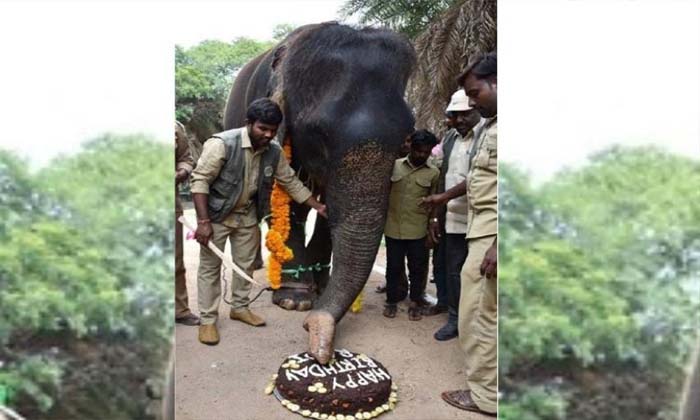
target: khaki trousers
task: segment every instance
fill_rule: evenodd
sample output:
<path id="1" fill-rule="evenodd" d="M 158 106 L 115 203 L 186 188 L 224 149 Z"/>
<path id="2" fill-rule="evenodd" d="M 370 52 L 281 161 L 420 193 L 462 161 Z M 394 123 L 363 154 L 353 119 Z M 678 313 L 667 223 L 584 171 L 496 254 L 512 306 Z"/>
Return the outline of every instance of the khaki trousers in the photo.
<path id="1" fill-rule="evenodd" d="M 175 317 L 180 318 L 190 314 L 190 310 L 188 306 L 188 297 L 186 285 L 185 267 L 183 259 L 183 231 L 181 223 L 177 219 L 183 214 L 179 199 L 176 192 L 176 210 L 175 233 Z"/>
<path id="2" fill-rule="evenodd" d="M 200 245 L 200 262 L 198 272 L 198 303 L 202 325 L 212 324 L 216 322 L 221 298 L 221 260 L 207 247 Z M 213 234 L 211 240 L 219 249 L 224 250 L 227 239 L 231 241 L 231 260 L 252 277 L 255 258 L 260 242 L 260 231 L 258 225 L 247 227 L 232 228 L 222 224 L 212 223 Z M 248 307 L 251 284 L 234 272 L 230 284 L 232 296 L 233 309 Z"/>
<path id="3" fill-rule="evenodd" d="M 480 274 L 480 267 L 486 252 L 493 243 L 496 235 L 467 240 L 468 251 L 467 258 L 461 272 L 461 290 L 460 294 L 458 324 L 460 345 L 466 356 L 467 385 L 471 393 L 472 398 L 482 411 L 493 413 L 497 412 L 497 279 L 487 279 Z"/>

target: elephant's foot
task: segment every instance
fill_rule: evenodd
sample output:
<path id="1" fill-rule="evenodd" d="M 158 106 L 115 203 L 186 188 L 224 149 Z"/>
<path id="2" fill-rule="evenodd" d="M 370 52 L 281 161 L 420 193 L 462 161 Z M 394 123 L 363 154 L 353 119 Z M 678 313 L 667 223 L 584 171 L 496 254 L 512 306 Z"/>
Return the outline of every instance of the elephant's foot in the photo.
<path id="1" fill-rule="evenodd" d="M 316 360 L 321 364 L 325 365 L 330 361 L 334 353 L 333 342 L 334 338 L 335 322 L 334 318 L 329 312 L 320 310 L 313 310 L 306 318 L 303 325 L 305 329 L 309 332 L 309 351 Z"/>
<path id="2" fill-rule="evenodd" d="M 311 310 L 313 298 L 313 293 L 305 289 L 285 288 L 283 287 L 274 291 L 272 298 L 273 303 L 285 309 L 290 310 L 306 311 Z"/>

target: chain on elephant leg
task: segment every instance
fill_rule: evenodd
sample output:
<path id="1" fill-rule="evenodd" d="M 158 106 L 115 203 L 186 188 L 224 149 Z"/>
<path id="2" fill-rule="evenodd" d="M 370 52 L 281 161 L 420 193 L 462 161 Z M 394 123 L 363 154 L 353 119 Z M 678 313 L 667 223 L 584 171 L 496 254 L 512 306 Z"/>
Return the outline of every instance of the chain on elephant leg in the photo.
<path id="1" fill-rule="evenodd" d="M 305 206 L 294 203 L 291 206 L 290 223 L 291 227 L 289 237 L 285 244 L 293 251 L 294 258 L 283 265 L 281 287 L 273 292 L 272 299 L 273 303 L 287 310 L 307 311 L 312 308 L 313 294 L 312 286 L 313 278 L 311 273 L 306 273 L 303 269 L 303 264 L 306 260 L 305 237 L 305 227 L 308 210 Z"/>

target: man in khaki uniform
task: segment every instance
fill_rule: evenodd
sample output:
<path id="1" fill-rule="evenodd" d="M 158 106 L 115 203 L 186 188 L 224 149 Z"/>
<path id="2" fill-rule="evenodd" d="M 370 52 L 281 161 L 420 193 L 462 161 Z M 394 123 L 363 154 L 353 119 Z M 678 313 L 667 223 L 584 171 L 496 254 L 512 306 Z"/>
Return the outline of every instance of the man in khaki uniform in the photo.
<path id="1" fill-rule="evenodd" d="M 255 257 L 260 244 L 260 233 L 258 222 L 269 213 L 273 180 L 277 181 L 297 203 L 304 203 L 317 210 L 325 218 L 325 205 L 320 204 L 295 175 L 277 143 L 271 143 L 283 118 L 279 105 L 266 98 L 262 98 L 251 103 L 247 111 L 246 126 L 216 134 L 206 141 L 201 155 L 191 178 L 191 189 L 197 215 L 198 225 L 195 235 L 200 245 L 200 263 L 198 273 L 198 303 L 201 319 L 199 338 L 201 343 L 213 345 L 218 343 L 219 336 L 216 324 L 221 296 L 220 274 L 221 260 L 206 245 L 210 239 L 220 249 L 224 249 L 227 239 L 231 241 L 231 254 L 234 262 L 252 276 Z M 233 300 L 229 318 L 255 326 L 262 326 L 266 322 L 248 309 L 250 285 L 247 281 L 234 273 L 231 286 Z"/>
<path id="2" fill-rule="evenodd" d="M 184 214 L 177 189 L 178 185 L 187 179 L 193 169 L 194 162 L 191 156 L 185 131 L 184 126 L 176 121 L 175 124 L 176 172 L 175 177 L 176 182 L 175 195 L 176 200 L 175 245 L 176 250 L 175 275 L 175 322 L 191 326 L 199 325 L 199 318 L 192 314 L 188 306 L 188 297 L 186 285 L 186 275 L 183 257 L 183 237 L 182 226 L 177 219 Z"/>
<path id="3" fill-rule="evenodd" d="M 480 112 L 482 119 L 474 129 L 474 139 L 467 155 L 468 172 L 466 180 L 442 194 L 429 197 L 423 201 L 433 205 L 443 204 L 451 199 L 466 194 L 469 203 L 466 240 L 469 253 L 462 269 L 458 322 L 460 345 L 466 355 L 467 389 L 443 392 L 442 397 L 446 402 L 461 409 L 494 415 L 497 411 L 497 222 L 497 67 L 495 53 L 489 53 L 478 57 L 458 79 L 470 99 L 470 103 Z"/>
<path id="4" fill-rule="evenodd" d="M 419 130 L 410 135 L 410 151 L 408 156 L 395 161 L 391 179 L 391 187 L 388 212 L 385 229 L 387 259 L 386 276 L 386 305 L 383 313 L 386 317 L 395 318 L 397 310 L 397 303 L 405 297 L 400 290 L 401 277 L 404 272 L 404 259 L 408 261 L 410 285 L 410 304 L 408 314 L 410 320 L 420 320 L 424 302 L 423 295 L 428 268 L 429 253 L 426 243 L 429 213 L 419 205 L 421 198 L 436 192 L 440 170 L 426 164 L 432 149 L 437 143 L 435 136 L 427 130 Z"/>

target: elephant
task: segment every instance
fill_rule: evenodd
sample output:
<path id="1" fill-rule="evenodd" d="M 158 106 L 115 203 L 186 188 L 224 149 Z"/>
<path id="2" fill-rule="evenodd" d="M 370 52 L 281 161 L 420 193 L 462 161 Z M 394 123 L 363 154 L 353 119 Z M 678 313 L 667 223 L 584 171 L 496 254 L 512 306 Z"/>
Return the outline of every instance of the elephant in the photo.
<path id="1" fill-rule="evenodd" d="M 381 240 L 387 211 L 391 171 L 405 137 L 412 132 L 415 120 L 404 94 L 416 62 L 415 50 L 405 36 L 383 28 L 353 28 L 333 21 L 299 27 L 276 46 L 247 63 L 239 72 L 230 93 L 224 113 L 224 129 L 244 126 L 246 106 L 259 97 L 269 97 L 279 103 L 284 114 L 284 121 L 277 138 L 291 137 L 292 167 L 298 175 L 327 206 L 328 219 L 317 217 L 312 237 L 306 247 L 304 228 L 308 212 L 306 206 L 291 204 L 291 235 L 286 245 L 293 249 L 294 259 L 283 266 L 285 270 L 282 287 L 273 293 L 273 302 L 286 309 L 311 310 L 303 324 L 309 335 L 309 351 L 321 363 L 326 364 L 332 355 L 335 326 L 345 314 L 369 277 Z M 332 257 L 332 273 L 327 269 Z"/>

